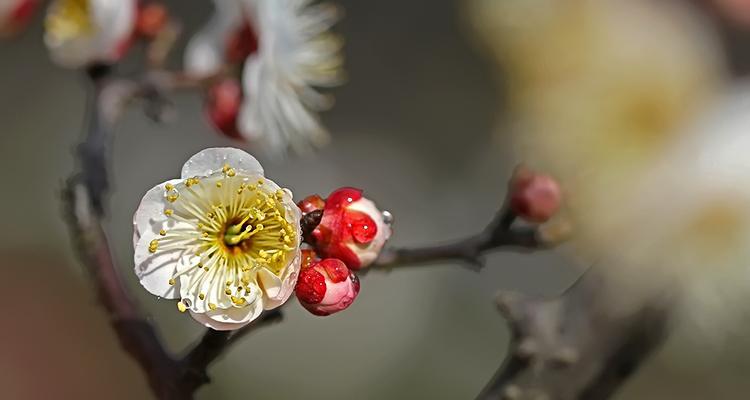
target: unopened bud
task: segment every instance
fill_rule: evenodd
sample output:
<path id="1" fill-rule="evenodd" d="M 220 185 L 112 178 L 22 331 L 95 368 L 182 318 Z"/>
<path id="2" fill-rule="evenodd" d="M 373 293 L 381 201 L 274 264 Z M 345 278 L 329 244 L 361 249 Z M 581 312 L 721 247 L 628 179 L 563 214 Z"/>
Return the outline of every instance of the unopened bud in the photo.
<path id="1" fill-rule="evenodd" d="M 510 206 L 512 211 L 520 218 L 529 222 L 536 223 L 541 223 L 545 222 L 555 215 L 561 206 L 562 196 L 560 187 L 555 179 L 548 175 L 537 173 L 529 170 L 522 167 L 517 170 L 510 184 Z"/>
<path id="2" fill-rule="evenodd" d="M 301 305 L 314 315 L 323 316 L 332 314 L 348 308 L 353 302 L 359 293 L 360 285 L 358 278 L 341 260 L 330 258 L 313 262 L 308 266 L 301 269 L 295 290 L 296 295 Z"/>
<path id="3" fill-rule="evenodd" d="M 332 257 L 342 260 L 350 268 L 356 270 L 368 266 L 376 260 L 384 245 L 391 235 L 392 231 L 390 224 L 392 217 L 389 213 L 385 214 L 370 200 L 362 196 L 362 190 L 346 187 L 335 190 L 325 201 L 325 206 L 320 223 L 315 229 L 312 234 L 315 239 L 315 249 L 322 257 Z"/>
<path id="4" fill-rule="evenodd" d="M 236 79 L 226 78 L 213 85 L 208 89 L 206 105 L 207 113 L 210 121 L 214 127 L 222 133 L 230 137 L 237 139 L 241 139 L 242 137 L 237 128 L 237 119 L 242 101 L 242 91 L 240 83 Z"/>

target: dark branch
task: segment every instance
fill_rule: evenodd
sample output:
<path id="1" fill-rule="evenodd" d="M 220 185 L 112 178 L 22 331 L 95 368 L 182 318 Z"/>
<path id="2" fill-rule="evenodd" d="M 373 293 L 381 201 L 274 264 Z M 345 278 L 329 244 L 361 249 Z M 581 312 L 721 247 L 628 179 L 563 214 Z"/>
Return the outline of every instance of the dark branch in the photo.
<path id="1" fill-rule="evenodd" d="M 522 400 L 528 399 L 595 400 L 608 398 L 651 354 L 662 342 L 668 332 L 670 298 L 666 297 L 643 299 L 627 312 L 607 299 L 605 282 L 598 277 L 596 269 L 592 268 L 569 289 L 558 297 L 551 299 L 534 299 L 511 293 L 504 293 L 498 296 L 498 306 L 508 321 L 513 337 L 506 360 L 478 399 L 493 399 Z"/>
<path id="2" fill-rule="evenodd" d="M 547 247 L 554 244 L 544 238 L 542 233 L 535 227 L 512 227 L 517 217 L 509 208 L 504 206 L 480 233 L 464 238 L 438 245 L 434 245 L 412 248 L 393 248 L 384 250 L 374 265 L 369 269 L 385 269 L 400 265 L 413 265 L 438 262 L 461 262 L 473 269 L 481 269 L 484 264 L 483 255 L 488 252 L 502 248 L 509 248 L 521 250 L 532 250 Z"/>
<path id="3" fill-rule="evenodd" d="M 211 381 L 206 373 L 207 368 L 229 348 L 234 343 L 243 337 L 263 327 L 275 324 L 283 320 L 283 315 L 280 310 L 275 309 L 263 313 L 260 317 L 237 331 L 223 331 L 207 330 L 202 338 L 188 353 L 181 361 L 183 379 L 188 387 L 194 390 L 200 386 Z"/>

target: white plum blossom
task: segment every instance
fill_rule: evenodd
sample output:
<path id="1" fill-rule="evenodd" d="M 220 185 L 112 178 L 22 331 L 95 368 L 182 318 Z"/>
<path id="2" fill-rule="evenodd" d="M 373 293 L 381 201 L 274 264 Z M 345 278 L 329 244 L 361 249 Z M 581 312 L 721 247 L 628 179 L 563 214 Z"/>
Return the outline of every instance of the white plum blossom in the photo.
<path id="1" fill-rule="evenodd" d="M 187 70 L 196 74 L 215 74 L 222 66 L 236 61 L 231 58 L 244 55 L 240 83 L 242 94 L 241 104 L 234 113 L 231 136 L 237 136 L 273 155 L 283 155 L 290 147 L 300 153 L 327 143 L 328 136 L 319 119 L 317 112 L 330 108 L 333 99 L 320 93 L 313 87 L 330 87 L 341 83 L 343 77 L 341 49 L 343 41 L 328 31 L 339 17 L 338 8 L 327 4 L 313 4 L 308 0 L 214 0 L 216 12 L 203 29 L 191 39 L 186 52 L 185 66 Z M 226 134 L 226 123 L 215 123 Z"/>
<path id="2" fill-rule="evenodd" d="M 130 44 L 137 16 L 137 0 L 54 0 L 49 8 L 45 23 L 45 41 L 53 60 L 59 65 L 70 68 L 80 68 L 96 63 L 114 63 L 122 57 Z"/>
<path id="3" fill-rule="evenodd" d="M 600 191 L 596 197 L 588 194 L 587 204 L 596 204 L 589 216 L 580 220 L 576 242 L 583 253 L 600 262 L 618 282 L 624 284 L 626 296 L 634 296 L 637 290 L 663 291 L 667 288 L 684 295 L 682 304 L 690 320 L 715 330 L 725 317 L 735 315 L 733 311 L 746 306 L 745 296 L 750 285 L 750 161 L 746 150 L 750 148 L 750 92 L 747 86 L 720 101 L 682 135 L 683 140 L 662 153 L 662 158 L 648 166 L 648 172 L 635 182 L 617 182 L 617 187 Z"/>
<path id="4" fill-rule="evenodd" d="M 181 177 L 158 185 L 147 192 L 134 215 L 135 272 L 144 288 L 160 298 L 180 299 L 177 305 L 180 311 L 188 311 L 198 322 L 217 330 L 232 330 L 245 325 L 259 316 L 263 310 L 273 309 L 284 303 L 293 292 L 300 267 L 300 211 L 293 201 L 291 193 L 264 177 L 262 167 L 254 157 L 240 150 L 231 148 L 210 148 L 197 153 L 183 165 Z"/>

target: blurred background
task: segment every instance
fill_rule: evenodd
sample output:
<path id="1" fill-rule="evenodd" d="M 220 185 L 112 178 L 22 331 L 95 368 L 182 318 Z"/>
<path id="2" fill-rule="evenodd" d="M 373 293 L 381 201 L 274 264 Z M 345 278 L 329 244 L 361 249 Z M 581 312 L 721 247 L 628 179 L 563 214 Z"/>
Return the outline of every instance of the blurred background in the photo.
<path id="1" fill-rule="evenodd" d="M 334 140 L 318 154 L 278 161 L 260 158 L 270 178 L 292 189 L 297 200 L 310 193 L 325 195 L 339 186 L 356 185 L 396 217 L 393 246 L 419 245 L 463 236 L 480 230 L 500 205 L 515 158 L 505 137 L 495 135 L 496 112 L 502 105 L 502 95 L 495 90 L 493 66 L 473 45 L 462 2 L 443 0 L 346 1 L 346 17 L 336 28 L 346 39 L 347 84 L 335 90 L 336 106 L 323 116 Z M 496 290 L 509 289 L 539 295 L 555 295 L 567 287 L 580 273 L 553 251 L 530 254 L 494 253 L 482 273 L 474 273 L 455 265 L 432 265 L 367 274 L 357 302 L 347 311 L 325 318 L 314 317 L 295 304 L 285 308 L 285 321 L 247 337 L 209 370 L 213 382 L 200 390 L 198 399 L 298 399 L 473 398 L 492 376 L 504 357 L 510 334 L 491 301 Z M 81 137 L 87 87 L 82 75 L 52 65 L 43 43 L 42 13 L 18 38 L 0 42 L 0 148 L 3 220 L 0 235 L 0 291 L 9 299 L 0 331 L 0 386 L 6 399 L 93 398 L 128 399 L 152 397 L 140 369 L 121 349 L 72 251 L 60 207 L 61 183 L 73 169 L 73 146 Z M 215 134 L 204 120 L 199 93 L 174 95 L 178 119 L 163 126 L 149 121 L 138 106 L 130 107 L 116 133 L 110 213 L 108 227 L 122 276 L 174 352 L 197 340 L 204 330 L 187 315 L 176 312 L 173 302 L 159 301 L 141 288 L 132 272 L 131 218 L 144 192 L 157 183 L 177 175 L 184 160 L 202 148 L 237 144 Z M 695 343 L 682 340 L 679 332 L 618 395 L 617 399 L 665 399 L 746 398 L 749 345 L 742 337 L 712 349 L 713 357 L 691 357 Z M 211 2 L 166 1 L 185 26 L 181 46 L 211 12 Z M 736 51 L 743 38 L 732 33 L 733 65 L 741 71 L 750 51 Z M 172 63 L 179 65 L 180 51 L 174 52 Z"/>

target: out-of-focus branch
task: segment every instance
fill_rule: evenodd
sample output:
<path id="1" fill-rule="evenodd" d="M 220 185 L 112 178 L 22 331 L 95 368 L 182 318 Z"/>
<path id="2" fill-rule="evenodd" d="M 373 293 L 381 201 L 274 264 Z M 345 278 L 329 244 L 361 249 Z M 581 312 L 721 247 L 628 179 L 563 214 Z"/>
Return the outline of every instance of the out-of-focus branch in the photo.
<path id="1" fill-rule="evenodd" d="M 478 399 L 536 400 L 540 399 L 587 400 L 606 399 L 618 389 L 641 365 L 662 342 L 668 332 L 670 300 L 666 293 L 657 298 L 645 298 L 627 308 L 619 307 L 607 298 L 606 284 L 598 274 L 597 267 L 592 267 L 570 288 L 559 296 L 551 299 L 530 298 L 514 293 L 502 293 L 497 296 L 498 307 L 508 322 L 513 336 L 508 355 L 498 371 L 480 395 Z"/>

